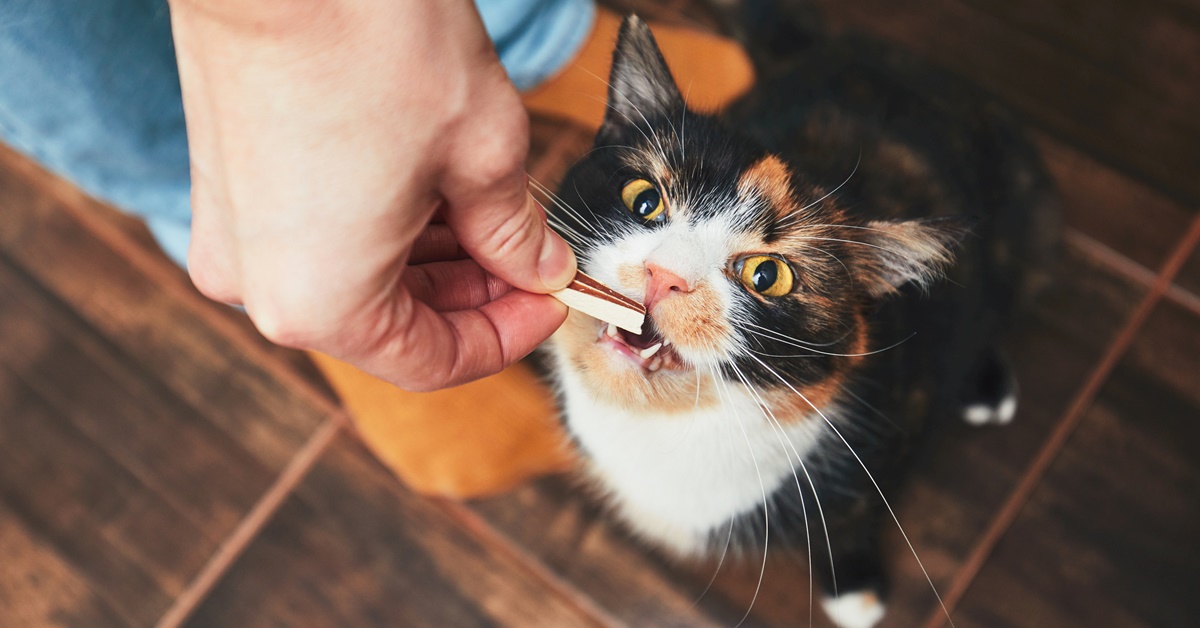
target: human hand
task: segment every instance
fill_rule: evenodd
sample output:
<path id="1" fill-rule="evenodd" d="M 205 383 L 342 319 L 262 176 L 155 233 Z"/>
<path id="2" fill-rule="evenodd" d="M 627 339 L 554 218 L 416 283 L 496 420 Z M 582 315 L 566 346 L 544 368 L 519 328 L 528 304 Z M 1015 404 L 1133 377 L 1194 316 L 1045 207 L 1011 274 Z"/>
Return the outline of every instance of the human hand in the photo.
<path id="1" fill-rule="evenodd" d="M 242 304 L 262 334 L 278 344 L 322 351 L 409 390 L 430 390 L 492 374 L 528 353 L 564 321 L 566 308 L 544 293 L 568 285 L 576 264 L 567 244 L 545 226 L 543 215 L 528 194 L 523 166 L 528 144 L 528 119 L 469 0 L 404 1 L 171 0 L 171 14 L 185 107 L 192 164 L 193 229 L 188 268 L 198 289 L 214 300 Z"/>

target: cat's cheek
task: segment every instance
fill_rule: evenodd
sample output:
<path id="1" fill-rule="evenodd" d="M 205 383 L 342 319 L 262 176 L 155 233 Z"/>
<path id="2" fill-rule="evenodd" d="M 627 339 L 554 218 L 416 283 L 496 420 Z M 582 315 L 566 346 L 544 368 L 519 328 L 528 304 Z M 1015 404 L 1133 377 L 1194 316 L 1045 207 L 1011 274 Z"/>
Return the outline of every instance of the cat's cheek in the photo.
<path id="1" fill-rule="evenodd" d="M 678 352 L 695 363 L 717 364 L 728 355 L 735 344 L 734 333 L 726 308 L 726 298 L 708 281 L 700 283 L 690 294 L 671 296 L 658 303 L 651 314 L 655 324 L 664 336 L 672 341 Z"/>
<path id="2" fill-rule="evenodd" d="M 781 423 L 786 424 L 808 420 L 821 420 L 818 411 L 828 414 L 832 403 L 838 399 L 842 392 L 845 381 L 843 377 L 835 375 L 816 383 L 792 388 L 780 385 L 761 391 L 760 395 L 767 406 L 772 409 L 772 413 Z"/>

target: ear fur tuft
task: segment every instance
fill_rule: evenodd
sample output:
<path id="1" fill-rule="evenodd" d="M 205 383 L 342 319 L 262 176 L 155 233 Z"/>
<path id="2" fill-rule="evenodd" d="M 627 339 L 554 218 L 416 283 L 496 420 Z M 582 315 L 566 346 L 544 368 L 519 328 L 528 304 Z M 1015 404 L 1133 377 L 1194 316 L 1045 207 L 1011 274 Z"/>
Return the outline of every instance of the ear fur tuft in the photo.
<path id="1" fill-rule="evenodd" d="M 898 291 L 901 286 L 911 282 L 924 288 L 941 277 L 954 260 L 954 249 L 968 231 L 963 223 L 954 219 L 922 219 L 895 222 L 889 221 L 872 221 L 858 235 L 858 239 L 868 245 L 862 265 L 862 275 L 872 296 L 881 297 Z"/>

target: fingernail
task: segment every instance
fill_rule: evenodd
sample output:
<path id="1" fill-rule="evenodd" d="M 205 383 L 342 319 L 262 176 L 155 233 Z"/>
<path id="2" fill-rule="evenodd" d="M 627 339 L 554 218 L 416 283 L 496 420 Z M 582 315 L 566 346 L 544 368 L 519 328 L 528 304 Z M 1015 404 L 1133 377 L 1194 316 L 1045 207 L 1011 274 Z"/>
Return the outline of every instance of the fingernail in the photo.
<path id="1" fill-rule="evenodd" d="M 538 272 L 541 280 L 548 290 L 559 290 L 565 288 L 573 280 L 576 270 L 576 261 L 574 253 L 563 239 L 546 226 L 538 263 Z"/>

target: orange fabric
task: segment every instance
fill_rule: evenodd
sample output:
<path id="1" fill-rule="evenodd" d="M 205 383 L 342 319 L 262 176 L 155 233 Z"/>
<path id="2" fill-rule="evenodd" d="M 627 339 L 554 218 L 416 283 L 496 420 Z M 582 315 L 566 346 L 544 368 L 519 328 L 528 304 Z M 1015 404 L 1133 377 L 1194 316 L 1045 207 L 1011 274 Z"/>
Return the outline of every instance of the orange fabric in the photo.
<path id="1" fill-rule="evenodd" d="M 652 23 L 651 29 L 679 87 L 691 107 L 704 111 L 714 111 L 722 108 L 747 91 L 754 82 L 754 71 L 749 57 L 739 45 L 731 40 L 688 28 Z M 602 122 L 606 108 L 607 84 L 613 51 L 622 18 L 611 11 L 599 9 L 592 34 L 574 61 L 558 75 L 523 95 L 525 106 L 533 113 L 571 120 L 587 128 L 596 129 Z"/>
<path id="2" fill-rule="evenodd" d="M 431 393 L 406 392 L 328 356 L 314 352 L 309 354 L 340 396 L 366 445 L 414 491 L 463 498 L 497 493 L 513 487 L 529 477 L 568 469 L 572 461 L 550 392 L 523 365 L 517 365 L 491 377 L 459 387 Z"/>

